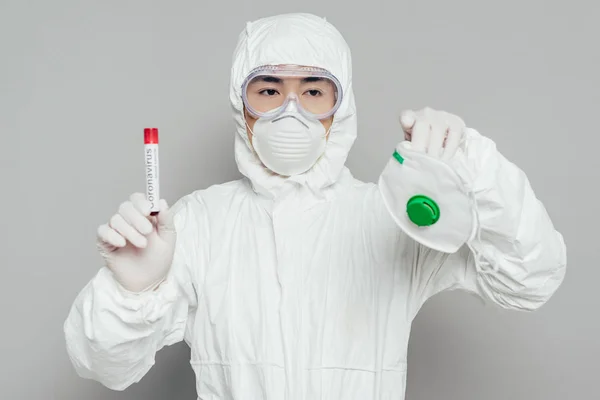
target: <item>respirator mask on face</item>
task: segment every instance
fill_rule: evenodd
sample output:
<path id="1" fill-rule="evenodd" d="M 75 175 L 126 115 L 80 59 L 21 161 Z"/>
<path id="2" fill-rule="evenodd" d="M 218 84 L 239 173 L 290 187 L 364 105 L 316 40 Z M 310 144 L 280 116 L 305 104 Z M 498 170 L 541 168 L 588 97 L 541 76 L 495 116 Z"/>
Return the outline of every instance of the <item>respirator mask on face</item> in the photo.
<path id="1" fill-rule="evenodd" d="M 291 176 L 304 173 L 314 165 L 325 151 L 328 133 L 321 121 L 332 116 L 339 107 L 341 100 L 341 88 L 338 81 L 327 71 L 317 68 L 284 66 L 286 67 L 261 67 L 253 71 L 245 81 L 242 89 L 244 105 L 247 111 L 256 121 L 252 129 L 248 128 L 253 137 L 252 144 L 259 158 L 268 169 L 282 176 Z"/>

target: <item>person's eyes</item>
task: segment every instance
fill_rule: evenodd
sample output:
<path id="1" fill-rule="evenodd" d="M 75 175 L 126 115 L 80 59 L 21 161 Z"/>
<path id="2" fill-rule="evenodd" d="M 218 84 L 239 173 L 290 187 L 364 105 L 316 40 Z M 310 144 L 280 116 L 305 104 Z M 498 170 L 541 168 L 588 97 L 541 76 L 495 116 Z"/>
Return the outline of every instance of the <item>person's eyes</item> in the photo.
<path id="1" fill-rule="evenodd" d="M 321 90 L 316 89 L 312 89 L 305 92 L 311 96 L 311 97 L 315 97 L 320 96 L 323 94 Z"/>
<path id="2" fill-rule="evenodd" d="M 267 96 L 274 96 L 280 93 L 275 89 L 264 89 L 259 91 L 259 94 Z"/>

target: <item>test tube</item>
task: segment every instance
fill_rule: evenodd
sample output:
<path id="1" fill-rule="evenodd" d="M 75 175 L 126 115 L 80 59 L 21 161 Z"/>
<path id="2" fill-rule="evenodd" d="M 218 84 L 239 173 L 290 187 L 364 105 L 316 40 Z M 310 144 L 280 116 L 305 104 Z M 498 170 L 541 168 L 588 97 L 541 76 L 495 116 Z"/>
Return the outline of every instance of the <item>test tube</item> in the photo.
<path id="1" fill-rule="evenodd" d="M 151 204 L 151 215 L 157 215 L 159 211 L 160 192 L 159 175 L 159 152 L 158 145 L 159 141 L 157 128 L 144 128 L 144 141 L 145 163 L 146 198 Z"/>

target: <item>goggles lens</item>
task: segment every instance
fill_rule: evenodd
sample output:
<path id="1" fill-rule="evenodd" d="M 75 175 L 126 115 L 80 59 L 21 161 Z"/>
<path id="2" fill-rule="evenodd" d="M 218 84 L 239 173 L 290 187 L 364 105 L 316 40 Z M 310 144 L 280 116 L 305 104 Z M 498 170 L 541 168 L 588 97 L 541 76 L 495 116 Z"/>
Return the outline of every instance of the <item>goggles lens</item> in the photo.
<path id="1" fill-rule="evenodd" d="M 332 116 L 340 105 L 342 96 L 341 87 L 337 79 L 326 70 L 308 67 L 259 67 L 252 72 L 245 81 L 242 90 L 244 103 L 249 113 L 258 118 L 267 118 L 274 117 L 283 112 L 288 108 L 290 102 L 294 102 L 297 109 L 307 117 L 321 120 Z"/>

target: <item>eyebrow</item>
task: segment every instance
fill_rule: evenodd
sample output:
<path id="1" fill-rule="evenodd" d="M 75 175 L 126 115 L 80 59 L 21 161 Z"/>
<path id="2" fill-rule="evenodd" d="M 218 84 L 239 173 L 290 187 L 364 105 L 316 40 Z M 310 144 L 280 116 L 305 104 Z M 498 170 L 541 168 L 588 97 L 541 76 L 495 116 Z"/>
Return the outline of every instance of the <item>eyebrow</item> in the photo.
<path id="1" fill-rule="evenodd" d="M 281 83 L 283 79 L 273 76 L 264 76 L 262 77 L 261 77 L 260 81 L 271 83 Z M 306 83 L 313 82 L 321 81 L 324 79 L 320 77 L 307 77 L 302 79 L 302 81 Z"/>
<path id="2" fill-rule="evenodd" d="M 265 76 L 261 77 L 260 81 L 271 83 L 281 83 L 282 80 L 279 78 L 272 76 Z"/>
<path id="3" fill-rule="evenodd" d="M 308 77 L 303 79 L 303 82 L 314 82 L 321 81 L 324 79 L 320 77 Z"/>

